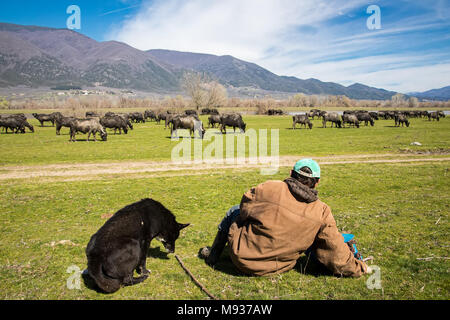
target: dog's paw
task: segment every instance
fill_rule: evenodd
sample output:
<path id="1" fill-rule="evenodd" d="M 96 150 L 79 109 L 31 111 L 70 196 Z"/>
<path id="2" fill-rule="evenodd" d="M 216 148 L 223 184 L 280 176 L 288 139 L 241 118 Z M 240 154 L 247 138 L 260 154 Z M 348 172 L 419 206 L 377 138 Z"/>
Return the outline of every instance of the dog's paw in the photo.
<path id="1" fill-rule="evenodd" d="M 139 274 L 147 275 L 151 273 L 151 270 L 145 269 L 147 268 L 138 267 L 137 269 L 136 267 L 136 272 Z"/>

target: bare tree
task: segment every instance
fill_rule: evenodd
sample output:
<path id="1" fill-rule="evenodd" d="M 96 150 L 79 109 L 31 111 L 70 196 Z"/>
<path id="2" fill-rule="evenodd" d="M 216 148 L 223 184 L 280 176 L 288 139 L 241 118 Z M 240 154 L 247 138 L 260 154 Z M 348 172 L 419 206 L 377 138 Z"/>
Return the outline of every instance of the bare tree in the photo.
<path id="1" fill-rule="evenodd" d="M 202 89 L 202 84 L 205 82 L 204 75 L 197 73 L 191 73 L 185 72 L 183 76 L 182 85 L 183 89 L 185 90 L 187 94 L 192 100 L 192 102 L 197 110 L 201 107 L 203 102 L 205 93 L 203 87 Z"/>
<path id="2" fill-rule="evenodd" d="M 220 106 L 226 104 L 227 100 L 227 93 L 225 87 L 215 81 L 211 81 L 205 74 L 193 73 L 185 73 L 183 77 L 183 81 L 182 85 L 187 94 L 191 97 L 194 107 L 198 110 L 206 107 L 211 108 Z"/>
<path id="3" fill-rule="evenodd" d="M 227 93 L 225 87 L 218 83 L 218 82 L 213 81 L 203 84 L 203 87 L 205 91 L 204 100 L 203 106 L 207 108 L 214 108 L 216 107 L 225 105 L 227 101 Z"/>

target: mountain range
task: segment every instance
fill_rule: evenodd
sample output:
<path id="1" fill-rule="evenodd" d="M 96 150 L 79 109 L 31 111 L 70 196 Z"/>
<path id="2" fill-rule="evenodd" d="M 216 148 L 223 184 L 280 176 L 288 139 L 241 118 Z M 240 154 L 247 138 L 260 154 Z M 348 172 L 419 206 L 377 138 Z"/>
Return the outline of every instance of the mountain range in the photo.
<path id="1" fill-rule="evenodd" d="M 409 93 L 409 95 L 414 96 L 420 99 L 425 100 L 423 99 L 430 100 L 440 100 L 445 101 L 450 99 L 450 86 L 447 86 L 442 88 L 436 89 L 434 89 L 422 92 L 415 92 Z"/>
<path id="2" fill-rule="evenodd" d="M 229 55 L 219 56 L 209 54 L 182 52 L 158 49 L 142 51 L 120 42 L 114 41 L 99 42 L 73 30 L 0 23 L 0 87 L 23 85 L 30 86 L 47 86 L 64 85 L 97 86 L 132 89 L 150 92 L 168 93 L 181 91 L 181 79 L 185 71 L 204 73 L 227 87 L 242 88 L 253 88 L 271 92 L 315 94 L 344 95 L 354 99 L 369 99 L 382 100 L 389 99 L 397 92 L 371 87 L 357 83 L 347 86 L 331 82 L 325 82 L 315 79 L 301 79 L 294 77 L 277 75 L 255 64 L 241 60 Z"/>

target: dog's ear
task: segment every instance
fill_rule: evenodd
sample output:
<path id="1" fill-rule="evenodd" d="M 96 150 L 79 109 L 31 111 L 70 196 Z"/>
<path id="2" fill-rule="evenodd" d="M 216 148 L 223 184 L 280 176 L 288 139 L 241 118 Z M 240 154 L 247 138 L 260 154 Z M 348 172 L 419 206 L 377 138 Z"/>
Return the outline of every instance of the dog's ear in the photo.
<path id="1" fill-rule="evenodd" d="M 184 224 L 182 224 L 178 223 L 178 227 L 180 231 L 181 229 L 185 228 L 190 225 L 190 223 Z"/>

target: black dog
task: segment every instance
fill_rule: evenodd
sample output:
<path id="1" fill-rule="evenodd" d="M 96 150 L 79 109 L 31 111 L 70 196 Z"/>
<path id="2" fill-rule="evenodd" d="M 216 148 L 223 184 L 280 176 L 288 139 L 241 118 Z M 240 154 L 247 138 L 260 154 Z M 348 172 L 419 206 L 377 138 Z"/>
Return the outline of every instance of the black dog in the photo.
<path id="1" fill-rule="evenodd" d="M 112 293 L 118 290 L 121 285 L 133 285 L 144 281 L 150 273 L 146 268 L 146 258 L 151 240 L 156 237 L 170 253 L 175 251 L 175 240 L 179 237 L 180 230 L 190 225 L 177 223 L 174 215 L 160 203 L 152 199 L 144 199 L 140 201 L 127 206 L 115 213 L 91 238 L 86 249 L 88 264 L 88 272 L 100 289 L 107 293 Z M 134 278 L 133 274 L 134 270 L 142 276 Z"/>

